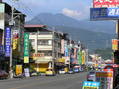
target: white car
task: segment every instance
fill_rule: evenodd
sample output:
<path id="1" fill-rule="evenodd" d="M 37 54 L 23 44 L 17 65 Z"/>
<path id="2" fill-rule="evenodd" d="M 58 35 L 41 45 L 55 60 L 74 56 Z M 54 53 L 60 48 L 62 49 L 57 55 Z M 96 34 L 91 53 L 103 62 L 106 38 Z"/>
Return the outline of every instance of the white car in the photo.
<path id="1" fill-rule="evenodd" d="M 96 75 L 95 71 L 90 71 L 87 75 L 87 81 L 96 81 Z"/>
<path id="2" fill-rule="evenodd" d="M 63 70 L 59 70 L 59 74 L 64 74 L 67 73 Z"/>

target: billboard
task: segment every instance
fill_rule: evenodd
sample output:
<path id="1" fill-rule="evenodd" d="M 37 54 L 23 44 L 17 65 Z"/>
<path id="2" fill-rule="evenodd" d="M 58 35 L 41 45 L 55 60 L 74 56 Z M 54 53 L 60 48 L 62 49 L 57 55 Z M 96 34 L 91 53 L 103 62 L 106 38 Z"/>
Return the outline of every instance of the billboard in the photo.
<path id="1" fill-rule="evenodd" d="M 84 81 L 83 84 L 83 88 L 81 89 L 99 89 L 100 87 L 100 82 L 88 81 Z"/>
<path id="2" fill-rule="evenodd" d="M 108 7 L 108 8 L 111 7 L 119 7 L 119 0 L 93 0 L 93 8 L 95 8 Z"/>
<path id="3" fill-rule="evenodd" d="M 101 84 L 101 89 L 113 89 L 113 71 L 97 71 L 96 74 L 96 81 L 100 82 Z"/>
<path id="4" fill-rule="evenodd" d="M 10 57 L 11 45 L 11 30 L 8 26 L 5 30 L 5 55 L 6 57 Z"/>
<path id="5" fill-rule="evenodd" d="M 119 8 L 90 8 L 90 20 L 115 20 L 119 19 Z"/>
<path id="6" fill-rule="evenodd" d="M 119 40 L 117 39 L 112 39 L 112 49 L 114 50 L 118 50 L 118 46 Z"/>

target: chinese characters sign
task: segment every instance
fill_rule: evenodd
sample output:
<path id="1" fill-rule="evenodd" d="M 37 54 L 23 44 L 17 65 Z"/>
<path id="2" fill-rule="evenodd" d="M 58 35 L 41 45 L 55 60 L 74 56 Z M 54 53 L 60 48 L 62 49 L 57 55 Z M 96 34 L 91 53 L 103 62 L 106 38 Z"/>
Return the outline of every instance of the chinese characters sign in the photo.
<path id="1" fill-rule="evenodd" d="M 119 7 L 119 0 L 93 0 L 93 7 L 95 8 L 108 7 Z"/>
<path id="2" fill-rule="evenodd" d="M 5 55 L 6 57 L 10 57 L 11 45 L 11 30 L 8 26 L 5 30 Z"/>
<path id="3" fill-rule="evenodd" d="M 90 19 L 93 20 L 111 20 L 114 19 L 112 20 L 119 19 L 119 8 L 91 8 L 90 11 Z"/>
<path id="4" fill-rule="evenodd" d="M 24 33 L 24 63 L 29 63 L 29 34 L 28 33 Z"/>
<path id="5" fill-rule="evenodd" d="M 118 50 L 118 46 L 119 40 L 116 39 L 112 39 L 112 49 L 114 50 Z"/>
<path id="6" fill-rule="evenodd" d="M 83 84 L 83 89 L 99 89 L 100 85 L 100 82 L 87 81 L 84 81 Z"/>

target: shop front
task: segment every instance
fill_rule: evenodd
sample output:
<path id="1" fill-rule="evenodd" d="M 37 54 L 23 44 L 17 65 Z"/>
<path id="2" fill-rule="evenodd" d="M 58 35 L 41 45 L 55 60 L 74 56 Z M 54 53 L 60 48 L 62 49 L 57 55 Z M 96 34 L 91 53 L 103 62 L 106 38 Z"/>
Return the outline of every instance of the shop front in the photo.
<path id="1" fill-rule="evenodd" d="M 36 62 L 32 64 L 32 65 L 35 71 L 36 70 L 38 72 L 43 73 L 47 72 L 45 71 L 50 67 L 48 66 L 52 66 L 51 65 L 52 60 L 50 58 L 44 57 L 39 57 L 34 61 Z"/>
<path id="2" fill-rule="evenodd" d="M 56 60 L 55 63 L 55 69 L 56 73 L 63 72 L 63 73 L 66 72 L 66 68 L 64 67 L 66 67 L 65 63 L 65 59 L 64 58 L 60 58 Z"/>

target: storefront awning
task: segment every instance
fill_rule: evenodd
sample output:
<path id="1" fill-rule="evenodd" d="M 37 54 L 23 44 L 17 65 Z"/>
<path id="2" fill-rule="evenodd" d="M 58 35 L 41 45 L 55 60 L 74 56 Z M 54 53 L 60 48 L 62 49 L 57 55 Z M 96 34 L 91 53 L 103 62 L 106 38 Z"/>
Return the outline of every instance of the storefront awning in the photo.
<path id="1" fill-rule="evenodd" d="M 56 60 L 56 62 L 63 63 L 65 63 L 65 59 L 64 58 L 60 58 Z"/>
<path id="2" fill-rule="evenodd" d="M 52 59 L 40 58 L 38 59 L 37 60 L 36 58 L 35 63 L 47 63 L 52 61 Z"/>

